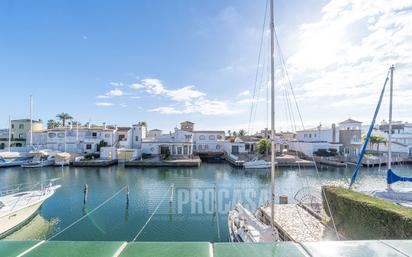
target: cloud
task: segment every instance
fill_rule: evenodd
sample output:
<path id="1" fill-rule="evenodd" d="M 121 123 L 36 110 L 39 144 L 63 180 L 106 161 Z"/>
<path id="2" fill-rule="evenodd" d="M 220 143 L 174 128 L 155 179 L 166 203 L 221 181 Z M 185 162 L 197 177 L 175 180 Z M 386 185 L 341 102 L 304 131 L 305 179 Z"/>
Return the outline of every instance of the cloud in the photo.
<path id="1" fill-rule="evenodd" d="M 115 105 L 113 103 L 105 102 L 98 102 L 94 104 L 97 106 L 101 106 L 106 107 Z"/>
<path id="2" fill-rule="evenodd" d="M 160 107 L 151 109 L 148 111 L 154 112 L 158 112 L 162 114 L 191 114 L 198 113 L 204 115 L 212 116 L 221 115 L 227 115 L 236 114 L 241 112 L 240 110 L 231 108 L 227 102 L 217 100 L 199 99 L 199 101 L 191 102 L 185 102 L 184 106 L 178 107 L 172 106 Z"/>
<path id="3" fill-rule="evenodd" d="M 125 85 L 121 82 L 111 82 L 109 83 L 111 86 L 118 87 Z"/>
<path id="4" fill-rule="evenodd" d="M 352 0 L 343 1 L 339 0 L 331 0 L 322 8 L 321 17 L 318 21 L 304 24 L 300 27 L 298 40 L 301 44 L 296 52 L 287 59 L 287 67 L 295 85 L 299 85 L 296 89 L 299 97 L 304 98 L 307 104 L 323 103 L 323 106 L 344 107 L 347 113 L 356 112 L 361 104 L 367 109 L 365 115 L 371 115 L 368 110 L 374 108 L 390 64 L 395 64 L 397 69 L 395 73 L 395 91 L 404 91 L 408 89 L 412 78 L 408 73 L 412 68 L 412 0 L 387 1 L 383 0 L 366 0 L 362 1 Z M 400 111 L 410 108 L 406 102 L 398 101 Z"/>
<path id="5" fill-rule="evenodd" d="M 205 96 L 206 94 L 200 91 L 195 89 L 195 86 L 191 85 L 176 89 L 167 89 L 160 80 L 156 79 L 142 79 L 141 83 L 137 83 L 130 85 L 131 88 L 136 89 L 143 89 L 147 93 L 156 95 L 160 95 L 171 98 L 171 100 L 181 102 L 190 101 L 197 98 Z"/>
<path id="6" fill-rule="evenodd" d="M 250 95 L 250 91 L 248 90 L 246 90 L 241 92 L 240 91 L 239 96 L 249 96 Z"/>
<path id="7" fill-rule="evenodd" d="M 112 97 L 119 96 L 123 96 L 124 94 L 124 92 L 122 90 L 118 89 L 113 89 L 115 90 L 111 90 L 107 93 L 105 94 L 108 96 Z"/>
<path id="8" fill-rule="evenodd" d="M 111 98 L 113 97 L 117 97 L 125 95 L 125 94 L 122 90 L 118 89 L 113 89 L 115 90 L 111 90 L 104 95 L 100 95 L 96 96 L 96 98 L 103 99 Z"/>

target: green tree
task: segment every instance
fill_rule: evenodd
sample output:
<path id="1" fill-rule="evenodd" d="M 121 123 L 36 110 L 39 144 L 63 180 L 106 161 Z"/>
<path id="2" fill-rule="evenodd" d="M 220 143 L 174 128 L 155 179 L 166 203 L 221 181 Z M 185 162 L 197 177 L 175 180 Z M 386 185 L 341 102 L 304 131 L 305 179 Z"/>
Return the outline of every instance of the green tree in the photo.
<path id="1" fill-rule="evenodd" d="M 379 149 L 380 145 L 382 144 L 386 145 L 387 141 L 382 135 L 376 134 L 372 134 L 369 139 L 369 144 L 372 151 L 374 147 L 374 145 L 377 145 L 377 149 L 376 149 L 378 156 L 380 152 Z M 363 139 L 366 140 L 366 136 L 363 136 Z"/>
<path id="2" fill-rule="evenodd" d="M 65 112 L 58 114 L 56 116 L 62 123 L 63 128 L 65 125 L 67 120 L 71 120 L 74 118 L 67 113 L 63 113 Z"/>
<path id="3" fill-rule="evenodd" d="M 52 119 L 51 119 L 47 121 L 47 127 L 48 129 L 52 129 L 60 126 L 60 123 Z"/>
<path id="4" fill-rule="evenodd" d="M 271 149 L 271 144 L 270 140 L 264 138 L 260 140 L 259 140 L 256 145 L 256 149 L 258 153 L 262 154 L 269 153 Z"/>
<path id="5" fill-rule="evenodd" d="M 241 129 L 240 131 L 239 129 L 238 136 L 246 136 L 247 134 L 247 133 L 244 129 Z"/>
<path id="6" fill-rule="evenodd" d="M 143 121 L 137 123 L 141 126 L 147 127 L 147 122 Z"/>

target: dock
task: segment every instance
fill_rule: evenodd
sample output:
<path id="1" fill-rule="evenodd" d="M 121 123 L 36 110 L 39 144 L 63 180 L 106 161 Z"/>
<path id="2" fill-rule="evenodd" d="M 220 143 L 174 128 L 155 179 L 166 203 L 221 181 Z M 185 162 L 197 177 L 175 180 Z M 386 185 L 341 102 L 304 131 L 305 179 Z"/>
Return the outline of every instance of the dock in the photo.
<path id="1" fill-rule="evenodd" d="M 312 242 L 325 240 L 327 236 L 328 229 L 321 221 L 311 214 L 306 210 L 300 206 L 296 204 L 275 204 L 275 214 L 274 223 L 280 234 L 281 238 L 287 241 L 302 242 Z M 262 207 L 263 217 L 266 223 L 270 225 L 271 210 L 271 206 Z"/>
<path id="2" fill-rule="evenodd" d="M 335 167 L 347 167 L 347 163 L 346 162 L 338 161 L 340 160 L 329 159 L 322 157 L 314 157 L 315 161 L 319 164 L 324 165 Z"/>
<path id="3" fill-rule="evenodd" d="M 105 167 L 115 165 L 119 162 L 118 161 L 117 159 L 113 160 L 101 159 L 95 159 L 93 160 L 86 160 L 74 161 L 72 165 L 72 166 L 77 167 Z"/>
<path id="4" fill-rule="evenodd" d="M 125 162 L 125 167 L 199 167 L 201 163 L 201 159 L 199 158 L 178 159 L 174 160 L 162 160 L 154 158 L 152 159 L 134 160 Z"/>
<path id="5" fill-rule="evenodd" d="M 79 256 L 90 257 L 98 256 L 99 257 L 127 257 L 131 256 L 148 257 L 158 256 L 181 257 L 238 257 L 242 256 L 247 257 L 257 256 L 262 257 L 284 256 L 293 257 L 334 257 L 345 256 L 349 257 L 368 256 L 412 256 L 412 240 L 381 240 L 359 241 L 335 241 L 313 242 L 283 242 L 252 244 L 242 243 L 220 243 L 198 242 L 130 242 L 112 241 L 108 242 L 96 241 L 14 241 L 0 240 L 0 256 L 4 257 L 27 256 L 58 256 L 75 257 Z"/>

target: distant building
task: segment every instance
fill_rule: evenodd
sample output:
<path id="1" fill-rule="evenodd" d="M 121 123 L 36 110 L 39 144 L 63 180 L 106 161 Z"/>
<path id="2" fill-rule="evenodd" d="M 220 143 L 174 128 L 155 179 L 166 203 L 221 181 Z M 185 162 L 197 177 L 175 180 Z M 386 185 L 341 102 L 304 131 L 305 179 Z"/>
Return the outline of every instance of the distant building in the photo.
<path id="1" fill-rule="evenodd" d="M 100 142 L 105 142 L 109 146 L 114 146 L 116 141 L 116 129 L 112 128 L 98 127 L 94 127 L 80 127 L 78 128 L 62 127 L 44 130 L 33 131 L 33 146 L 39 149 L 50 149 L 60 151 L 83 153 L 92 153 L 100 151 Z"/>
<path id="2" fill-rule="evenodd" d="M 192 132 L 179 129 L 176 128 L 174 132 L 170 132 L 169 134 L 164 134 L 160 135 L 155 138 L 147 138 L 142 140 L 142 154 L 156 155 L 160 155 L 168 153 L 171 157 L 176 158 L 181 158 L 188 157 L 192 156 L 193 152 L 193 134 Z"/>
<path id="3" fill-rule="evenodd" d="M 395 153 L 407 154 L 412 156 L 412 123 L 398 121 L 392 123 L 392 151 Z M 373 133 L 378 133 L 382 136 L 388 141 L 389 127 L 388 122 L 384 121 L 379 125 L 377 126 L 378 130 Z M 387 144 L 381 144 L 379 147 L 381 152 L 387 151 Z M 374 149 L 367 149 L 373 151 L 378 149 L 375 145 Z M 372 146 L 367 146 L 370 148 Z"/>
<path id="4" fill-rule="evenodd" d="M 22 147 L 30 144 L 30 119 L 19 119 L 15 120 L 11 120 L 11 147 Z M 8 145 L 9 135 L 7 131 L 0 134 L 0 149 L 5 149 L 9 147 Z M 32 131 L 39 130 L 43 130 L 43 124 L 41 120 L 32 120 Z"/>
<path id="5" fill-rule="evenodd" d="M 363 144 L 361 127 L 362 129 L 362 122 L 357 121 L 352 119 L 348 119 L 339 123 L 339 142 L 341 145 L 340 152 L 345 156 L 354 157 L 358 156 Z"/>
<path id="6" fill-rule="evenodd" d="M 189 121 L 185 121 L 180 123 L 181 126 L 181 130 L 186 131 L 193 132 L 194 128 L 194 123 Z"/>
<path id="7" fill-rule="evenodd" d="M 193 145 L 194 153 L 200 154 L 204 154 L 213 155 L 217 153 L 218 154 L 223 154 L 224 152 L 225 133 L 224 131 L 214 130 L 200 130 L 196 131 L 196 130 L 192 132 L 194 137 L 193 141 Z"/>
<path id="8" fill-rule="evenodd" d="M 158 129 L 153 129 L 148 131 L 148 135 L 147 138 L 154 139 L 155 139 L 161 136 L 163 132 L 162 130 Z"/>

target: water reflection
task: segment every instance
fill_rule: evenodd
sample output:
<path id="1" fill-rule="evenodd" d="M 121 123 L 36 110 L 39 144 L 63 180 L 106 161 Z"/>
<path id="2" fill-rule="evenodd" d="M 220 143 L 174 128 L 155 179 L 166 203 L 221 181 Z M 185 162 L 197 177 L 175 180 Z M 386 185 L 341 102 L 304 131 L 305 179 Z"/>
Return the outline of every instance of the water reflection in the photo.
<path id="1" fill-rule="evenodd" d="M 35 215 L 28 223 L 18 230 L 11 234 L 4 239 L 9 240 L 45 240 L 48 236 L 54 229 L 54 226 L 60 222 L 57 218 L 54 218 L 47 220 L 39 214 Z"/>
<path id="2" fill-rule="evenodd" d="M 270 187 L 270 171 L 248 171 L 232 167 L 227 164 L 212 164 L 204 163 L 198 168 L 150 168 L 144 169 L 115 166 L 108 168 L 99 168 L 50 167 L 34 170 L 15 168 L 2 169 L 0 173 L 0 187 L 23 183 L 32 183 L 57 177 L 63 177 L 57 182 L 63 186 L 45 202 L 39 211 L 41 215 L 32 220 L 32 224 L 41 223 L 40 226 L 29 225 L 24 228 L 29 232 L 21 233 L 14 239 L 45 239 L 66 228 L 82 217 L 88 216 L 57 236 L 52 240 L 106 240 L 124 241 L 131 240 L 146 222 L 172 183 L 176 186 L 172 202 L 168 196 L 160 207 L 157 213 L 149 223 L 139 238 L 140 241 L 227 241 L 227 211 L 236 198 L 245 200 L 244 196 L 251 198 L 252 204 L 248 206 L 252 208 L 269 199 Z M 324 166 L 319 168 L 319 174 L 312 168 L 281 168 L 276 170 L 276 195 L 287 195 L 290 202 L 294 202 L 293 197 L 303 187 L 317 187 L 326 184 L 347 186 L 354 168 L 336 168 Z M 386 188 L 385 167 L 378 168 L 362 169 L 358 181 L 355 185 L 355 189 L 368 191 Z M 90 212 L 126 185 L 129 185 L 129 198 L 126 191 L 113 198 L 95 212 Z M 411 176 L 411 166 L 394 166 L 397 173 L 403 176 Z M 84 184 L 89 186 L 88 195 L 84 202 Z M 409 186 L 401 183 L 395 185 L 394 188 Z"/>

